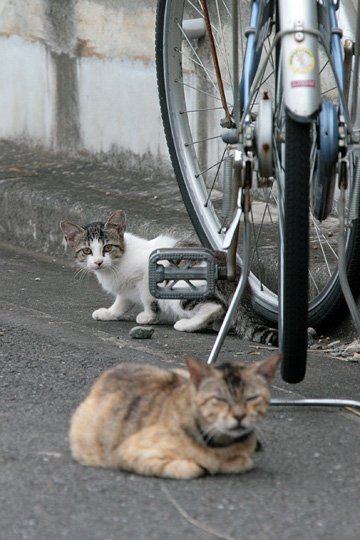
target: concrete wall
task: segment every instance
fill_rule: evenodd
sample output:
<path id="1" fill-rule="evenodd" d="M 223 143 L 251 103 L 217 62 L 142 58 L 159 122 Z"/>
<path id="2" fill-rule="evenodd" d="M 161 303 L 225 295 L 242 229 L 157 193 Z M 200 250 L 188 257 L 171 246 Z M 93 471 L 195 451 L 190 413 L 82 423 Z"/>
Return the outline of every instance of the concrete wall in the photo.
<path id="1" fill-rule="evenodd" d="M 160 117 L 154 65 L 155 0 L 0 0 L 0 138 L 20 140 L 25 139 L 46 148 L 71 152 L 85 150 L 95 154 L 101 152 L 117 154 L 124 151 L 140 155 L 148 152 L 157 158 L 168 158 Z M 352 16 L 350 21 L 342 21 L 346 34 L 355 21 Z M 352 6 L 357 0 L 343 0 Z"/>
<path id="2" fill-rule="evenodd" d="M 86 150 L 92 153 L 128 150 L 137 154 L 148 152 L 156 156 L 167 156 L 161 124 L 157 93 L 154 60 L 155 0 L 137 0 L 133 2 L 126 0 L 0 0 L 0 138 L 26 140 L 50 149 L 70 151 Z"/>

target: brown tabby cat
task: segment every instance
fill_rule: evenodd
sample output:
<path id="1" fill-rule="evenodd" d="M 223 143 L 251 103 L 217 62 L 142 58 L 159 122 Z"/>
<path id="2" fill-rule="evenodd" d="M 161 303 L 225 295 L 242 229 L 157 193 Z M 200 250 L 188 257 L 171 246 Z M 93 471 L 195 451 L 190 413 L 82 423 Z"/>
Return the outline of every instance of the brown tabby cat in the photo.
<path id="1" fill-rule="evenodd" d="M 121 469 L 144 475 L 185 479 L 189 479 L 207 474 L 244 472 L 252 469 L 253 463 L 251 456 L 257 448 L 257 439 L 254 431 L 256 422 L 266 412 L 270 399 L 269 381 L 273 378 L 281 356 L 277 354 L 265 360 L 246 365 L 242 363 L 227 363 L 214 367 L 193 358 L 186 359 L 188 371 L 180 369 L 166 370 L 148 365 L 122 364 L 103 373 L 95 382 L 89 394 L 73 414 L 70 431 L 70 441 L 73 458 L 84 465 Z"/>

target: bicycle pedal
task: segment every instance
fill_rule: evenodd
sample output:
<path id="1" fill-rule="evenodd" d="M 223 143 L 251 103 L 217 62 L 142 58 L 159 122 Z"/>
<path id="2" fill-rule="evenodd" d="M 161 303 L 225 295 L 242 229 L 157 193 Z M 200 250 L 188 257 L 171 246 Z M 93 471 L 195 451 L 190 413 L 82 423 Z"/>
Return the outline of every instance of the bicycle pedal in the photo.
<path id="1" fill-rule="evenodd" d="M 159 249 L 151 253 L 149 260 L 149 286 L 151 294 L 156 298 L 163 299 L 191 299 L 200 300 L 208 298 L 215 295 L 215 287 L 218 273 L 218 269 L 212 252 L 206 248 L 192 249 L 187 248 L 179 249 Z"/>

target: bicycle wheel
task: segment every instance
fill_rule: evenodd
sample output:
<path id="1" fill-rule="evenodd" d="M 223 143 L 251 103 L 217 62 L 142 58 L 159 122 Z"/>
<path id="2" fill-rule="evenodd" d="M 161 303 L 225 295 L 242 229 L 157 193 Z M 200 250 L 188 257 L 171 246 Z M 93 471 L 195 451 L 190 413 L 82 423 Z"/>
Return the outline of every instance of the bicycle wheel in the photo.
<path id="1" fill-rule="evenodd" d="M 222 205 L 224 186 L 224 162 L 232 146 L 223 142 L 221 125 L 224 115 L 208 39 L 202 27 L 203 15 L 201 3 L 193 0 L 159 0 L 157 10 L 156 37 L 156 65 L 162 117 L 171 160 L 186 208 L 201 242 L 207 247 L 221 249 L 225 227 Z M 279 250 L 278 231 L 281 220 L 279 193 L 284 167 L 280 141 L 284 140 L 284 114 L 282 110 L 281 93 L 276 87 L 276 54 L 270 56 L 258 86 L 254 91 L 249 112 L 255 131 L 261 97 L 266 93 L 273 101 L 274 141 L 273 175 L 265 180 L 261 177 L 259 165 L 255 161 L 252 195 L 252 241 L 250 282 L 252 287 L 256 312 L 272 325 L 278 321 L 278 264 L 282 257 Z M 340 288 L 337 271 L 338 217 L 335 201 L 329 216 L 321 222 L 311 213 L 310 202 L 306 203 L 310 217 L 307 238 L 309 249 L 308 295 L 308 324 L 317 328 L 326 327 L 345 306 Z M 234 103 L 233 92 L 234 85 L 232 63 L 232 15 L 230 2 L 213 0 L 208 6 L 212 29 L 228 106 L 231 112 Z M 359 197 L 355 198 L 355 209 L 353 196 L 356 156 L 350 156 L 350 168 L 346 222 L 347 226 L 346 254 L 349 280 L 353 291 L 356 295 L 360 286 L 360 254 Z M 321 54 L 321 82 L 324 98 L 328 96 L 335 105 L 339 100 L 333 76 L 325 55 Z M 314 123 L 309 130 L 310 150 L 308 161 L 310 165 L 310 185 L 314 185 L 319 136 L 319 127 Z M 239 4 L 239 35 L 243 36 L 250 20 L 250 2 L 242 0 Z M 264 57 L 270 49 L 274 35 L 274 30 L 264 41 L 262 53 Z M 348 4 L 340 6 L 344 13 L 352 18 Z M 305 289 L 295 291 L 298 297 L 303 296 Z M 295 165 L 291 174 L 298 175 Z M 240 55 L 240 68 L 244 56 Z M 286 206 L 286 213 L 293 211 Z M 298 261 L 293 262 L 295 270 Z"/>

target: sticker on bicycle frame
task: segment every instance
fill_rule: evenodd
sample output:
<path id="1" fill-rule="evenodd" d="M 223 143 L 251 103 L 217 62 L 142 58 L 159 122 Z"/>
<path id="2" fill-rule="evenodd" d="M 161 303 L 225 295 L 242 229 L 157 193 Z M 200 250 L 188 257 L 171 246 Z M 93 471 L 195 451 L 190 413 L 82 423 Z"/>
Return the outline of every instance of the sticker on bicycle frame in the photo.
<path id="1" fill-rule="evenodd" d="M 289 66 L 292 71 L 297 74 L 305 74 L 310 72 L 314 69 L 315 65 L 315 58 L 312 52 L 308 49 L 304 47 L 298 47 L 291 52 L 289 59 Z"/>
<path id="2" fill-rule="evenodd" d="M 314 80 L 295 80 L 291 81 L 291 87 L 294 88 L 305 87 L 310 88 L 314 88 L 316 85 L 316 81 Z"/>

